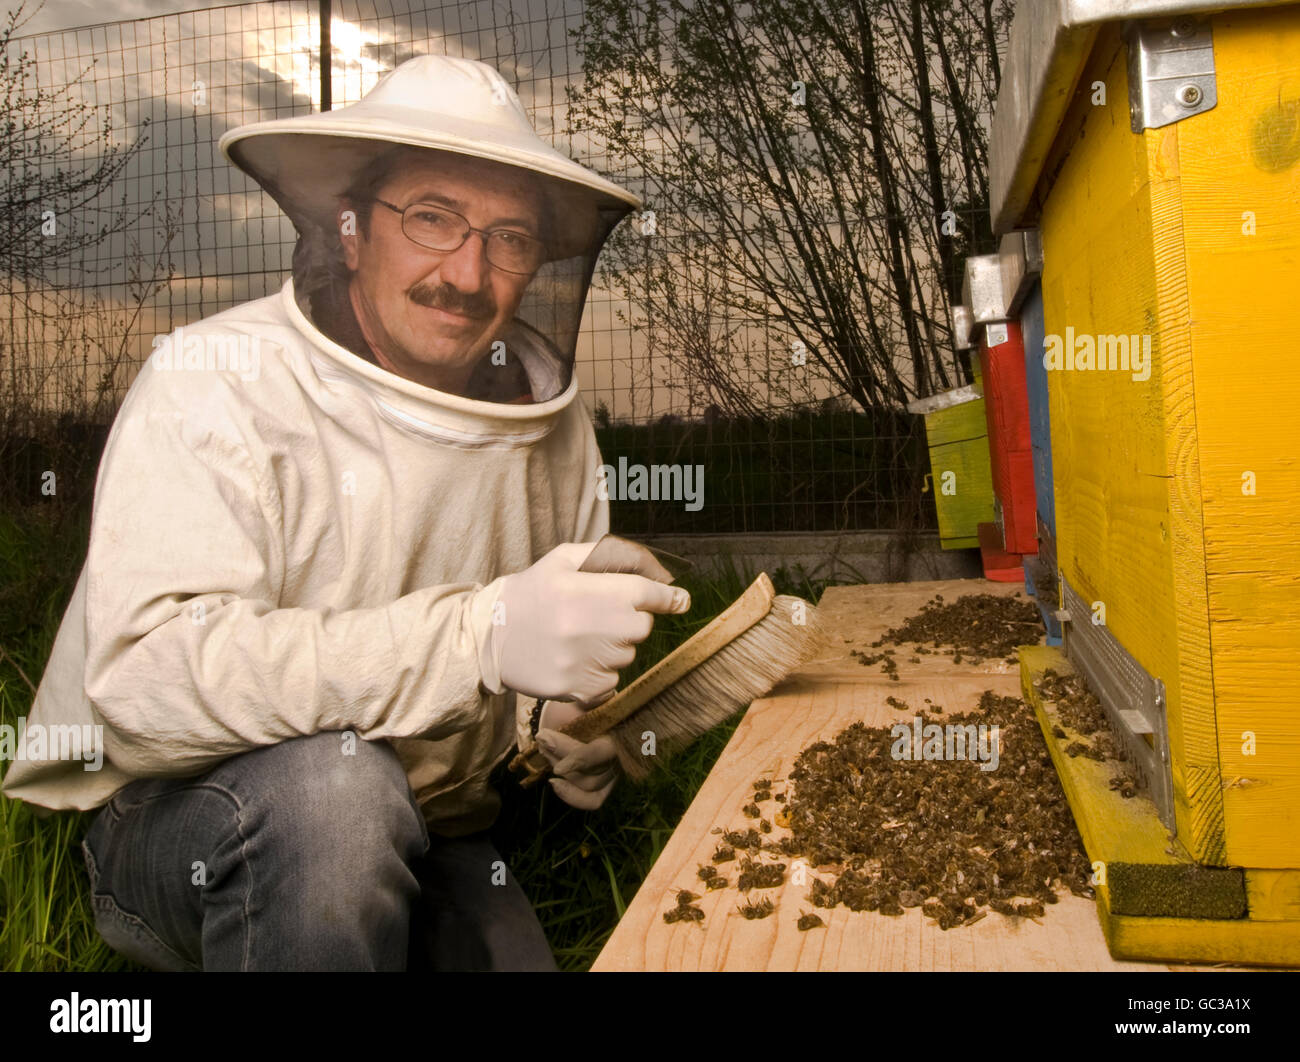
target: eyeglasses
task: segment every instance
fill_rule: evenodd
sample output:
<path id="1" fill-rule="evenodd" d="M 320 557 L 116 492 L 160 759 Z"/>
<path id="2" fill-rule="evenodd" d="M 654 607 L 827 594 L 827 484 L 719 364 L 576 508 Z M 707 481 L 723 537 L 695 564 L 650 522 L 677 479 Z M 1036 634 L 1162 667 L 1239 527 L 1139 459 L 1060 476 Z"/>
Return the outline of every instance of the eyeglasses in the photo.
<path id="1" fill-rule="evenodd" d="M 414 203 L 404 209 L 381 199 L 372 200 L 402 215 L 402 229 L 407 238 L 419 245 L 436 251 L 451 252 L 460 248 L 473 232 L 484 237 L 486 258 L 491 265 L 505 272 L 520 275 L 533 274 L 545 259 L 546 248 L 542 241 L 512 229 L 484 230 L 473 228 L 465 217 L 453 211 L 428 203 Z"/>

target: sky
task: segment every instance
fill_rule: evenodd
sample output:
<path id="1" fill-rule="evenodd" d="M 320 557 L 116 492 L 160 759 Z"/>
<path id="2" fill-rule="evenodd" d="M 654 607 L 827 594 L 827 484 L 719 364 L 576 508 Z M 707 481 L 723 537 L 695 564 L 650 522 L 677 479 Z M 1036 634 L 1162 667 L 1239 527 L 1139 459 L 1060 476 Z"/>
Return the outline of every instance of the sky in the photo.
<path id="1" fill-rule="evenodd" d="M 288 269 L 294 234 L 277 209 L 215 151 L 218 136 L 235 125 L 309 108 L 319 101 L 312 35 L 303 36 L 307 1 L 297 0 L 290 37 L 282 39 L 279 31 L 248 30 L 244 42 L 221 40 L 219 31 L 162 48 L 143 26 L 122 31 L 122 49 L 95 53 L 102 31 L 69 45 L 78 59 L 93 54 L 100 67 L 90 79 L 95 105 L 112 104 L 116 136 L 128 142 L 141 133 L 149 145 L 129 162 L 106 201 L 117 202 L 119 187 L 138 205 L 160 195 L 163 206 L 96 251 L 94 281 L 61 282 L 68 291 L 83 287 L 105 300 L 105 313 L 130 318 L 136 354 L 149 349 L 152 335 L 277 289 Z M 580 138 L 561 137 L 565 81 L 580 69 L 576 50 L 566 32 L 583 10 L 580 0 L 390 0 L 334 0 L 335 105 L 358 96 L 415 41 L 493 63 L 515 85 L 540 134 L 581 160 L 589 154 Z M 675 382 L 657 368 L 664 356 L 645 353 L 645 336 L 633 334 L 617 315 L 626 307 L 613 292 L 592 291 L 580 351 L 584 391 L 609 395 L 613 415 L 653 415 L 682 406 L 683 396 Z M 22 38 L 121 21 L 236 6 L 224 0 L 49 0 L 26 0 Z M 134 317 L 127 270 L 104 265 L 126 255 L 137 239 L 147 264 L 156 251 L 167 286 Z M 45 55 L 52 66 L 63 62 L 63 44 L 53 40 Z M 197 76 L 207 78 L 202 101 L 190 90 Z M 174 235 L 166 242 L 161 218 L 170 215 Z M 751 375 L 746 354 L 737 371 Z M 634 389 L 630 374 L 635 370 L 643 377 Z M 88 225 L 105 219 L 88 212 Z M 20 0 L 4 0 L 6 12 Z"/>
<path id="2" fill-rule="evenodd" d="M 132 202 L 145 202 L 158 191 L 178 223 L 162 271 L 172 275 L 163 293 L 132 318 L 130 348 L 137 361 L 149 350 L 151 335 L 277 289 L 289 267 L 293 233 L 272 204 L 242 191 L 247 182 L 218 156 L 214 141 L 226 128 L 315 102 L 319 85 L 308 60 L 315 40 L 284 40 L 255 31 L 245 43 L 242 55 L 208 60 L 214 49 L 205 37 L 183 57 L 173 45 L 162 62 L 142 43 L 139 52 L 108 52 L 106 66 L 90 76 L 96 104 L 112 103 L 117 137 L 128 141 L 142 131 L 140 118 L 149 116 L 148 148 L 127 165 L 108 198 L 116 202 L 119 188 L 130 190 Z M 546 136 L 560 116 L 563 93 L 552 73 L 576 68 L 576 56 L 566 37 L 564 19 L 582 8 L 571 0 L 429 0 L 429 19 L 412 19 L 411 40 L 427 39 L 435 52 L 445 18 L 450 53 L 486 58 L 516 84 L 539 132 Z M 334 0 L 335 102 L 358 95 L 392 62 L 393 27 L 424 6 L 419 0 L 381 1 L 377 28 L 371 4 Z M 30 17 L 17 31 L 24 38 L 102 24 L 240 5 L 207 0 L 47 0 L 26 0 Z M 615 337 L 631 348 L 643 343 L 615 321 L 612 296 L 591 294 L 588 327 L 581 340 L 584 391 L 605 395 L 615 418 L 633 412 L 628 400 L 614 400 L 631 394 L 631 361 L 613 358 L 609 345 Z M 124 270 L 113 267 L 97 271 L 108 333 L 117 336 L 114 314 L 124 318 L 132 307 Z M 96 252 L 96 266 L 125 251 L 125 242 L 138 237 L 147 253 L 157 248 L 162 238 L 159 224 L 137 224 L 111 242 L 113 254 Z M 649 415 L 681 402 L 676 389 L 659 387 L 637 400 Z M 191 97 L 190 82 L 193 71 L 207 72 L 211 91 L 200 107 Z M 94 384 L 102 360 L 92 356 L 87 387 Z M 363 27 L 348 20 L 357 9 L 371 13 Z M 18 7 L 18 0 L 3 0 L 6 13 Z"/>
<path id="3" fill-rule="evenodd" d="M 22 35 L 26 35 L 126 19 L 141 18 L 221 6 L 226 6 L 229 0 L 114 0 L 46 0 L 38 11 L 40 0 L 27 0 L 22 9 L 32 17 L 18 32 Z M 4 5 L 5 14 L 19 7 L 18 0 L 8 0 Z"/>

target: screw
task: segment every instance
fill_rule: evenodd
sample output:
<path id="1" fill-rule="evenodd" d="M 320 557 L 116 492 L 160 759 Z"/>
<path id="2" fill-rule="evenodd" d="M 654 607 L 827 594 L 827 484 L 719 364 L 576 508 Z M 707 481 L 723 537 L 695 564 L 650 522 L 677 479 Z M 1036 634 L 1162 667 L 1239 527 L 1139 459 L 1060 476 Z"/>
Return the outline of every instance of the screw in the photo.
<path id="1" fill-rule="evenodd" d="M 1173 23 L 1170 31 L 1172 36 L 1180 38 L 1184 38 L 1192 36 L 1196 33 L 1196 23 L 1194 19 L 1186 16 L 1176 19 Z"/>
<path id="2" fill-rule="evenodd" d="M 1196 84 L 1188 84 L 1183 86 L 1178 90 L 1177 97 L 1182 104 L 1187 107 L 1193 107 L 1197 105 L 1201 102 L 1203 95 L 1202 91 Z"/>

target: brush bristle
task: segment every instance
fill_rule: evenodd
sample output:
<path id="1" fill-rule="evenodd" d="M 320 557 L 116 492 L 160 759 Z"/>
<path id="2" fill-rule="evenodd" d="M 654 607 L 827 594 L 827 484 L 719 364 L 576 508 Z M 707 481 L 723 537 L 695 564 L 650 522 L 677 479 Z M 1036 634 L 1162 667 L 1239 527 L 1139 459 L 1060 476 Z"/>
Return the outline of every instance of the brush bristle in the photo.
<path id="1" fill-rule="evenodd" d="M 767 616 L 684 676 L 611 731 L 624 772 L 635 781 L 645 779 L 662 759 L 685 746 L 767 693 L 824 644 L 824 632 L 815 606 L 795 596 L 777 595 Z M 654 756 L 643 754 L 647 732 L 654 734 Z"/>

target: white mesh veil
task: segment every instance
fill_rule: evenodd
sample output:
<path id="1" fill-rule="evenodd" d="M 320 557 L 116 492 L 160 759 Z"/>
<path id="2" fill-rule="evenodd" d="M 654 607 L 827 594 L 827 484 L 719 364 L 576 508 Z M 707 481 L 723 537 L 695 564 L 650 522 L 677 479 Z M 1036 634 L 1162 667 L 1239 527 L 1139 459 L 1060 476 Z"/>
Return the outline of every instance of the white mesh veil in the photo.
<path id="1" fill-rule="evenodd" d="M 524 198 L 539 203 L 538 214 L 519 226 L 539 236 L 544 249 L 541 262 L 526 280 L 508 324 L 477 339 L 476 392 L 469 397 L 510 401 L 514 395 L 504 382 L 496 392 L 496 378 L 508 376 L 493 369 L 505 369 L 526 374 L 532 401 L 544 402 L 566 391 L 572 378 L 577 339 L 588 289 L 600 249 L 613 228 L 632 208 L 628 203 L 595 194 L 590 189 L 518 167 L 457 154 L 454 172 L 461 178 L 459 206 L 473 212 L 472 192 L 466 200 L 464 174 L 479 167 L 501 187 L 503 181 L 541 192 Z M 325 333 L 340 342 L 329 323 L 351 315 L 348 291 L 352 276 L 345 260 L 337 216 L 324 223 L 321 211 L 303 212 L 273 178 L 265 175 L 263 183 L 295 222 L 299 236 L 293 259 L 294 290 L 300 309 Z M 337 209 L 355 202 L 362 215 L 359 226 L 364 239 L 381 209 L 371 200 L 400 181 L 404 165 L 449 154 L 438 150 L 372 141 L 359 149 L 370 153 L 364 166 L 353 164 L 348 187 L 333 190 Z M 324 162 L 331 150 L 358 151 L 357 141 L 338 146 L 326 143 L 336 138 L 301 135 L 302 151 L 287 153 L 295 157 L 316 156 Z M 419 186 L 427 191 L 392 205 L 403 208 L 437 197 L 438 187 L 426 183 Z M 429 262 L 428 284 L 440 285 L 437 251 L 422 249 Z M 389 223 L 405 225 L 405 219 L 393 218 Z"/>

